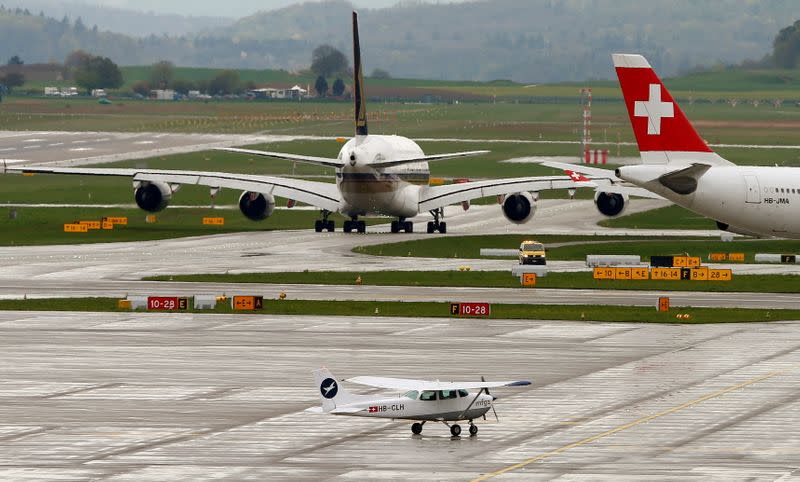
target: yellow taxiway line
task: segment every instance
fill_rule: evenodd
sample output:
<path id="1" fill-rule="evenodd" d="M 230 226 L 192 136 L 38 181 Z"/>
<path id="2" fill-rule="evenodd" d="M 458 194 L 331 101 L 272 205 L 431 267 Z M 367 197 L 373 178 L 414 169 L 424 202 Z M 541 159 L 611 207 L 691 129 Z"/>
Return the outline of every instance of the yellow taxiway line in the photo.
<path id="1" fill-rule="evenodd" d="M 471 481 L 478 482 L 487 480 L 509 472 L 523 468 L 531 464 L 551 457 L 567 451 L 571 449 L 585 445 L 634 427 L 693 406 L 703 402 L 726 394 L 785 373 L 784 370 L 771 372 L 708 394 L 704 396 L 659 412 L 641 418 L 598 434 L 527 459 L 523 461 L 492 472 L 487 473 Z"/>

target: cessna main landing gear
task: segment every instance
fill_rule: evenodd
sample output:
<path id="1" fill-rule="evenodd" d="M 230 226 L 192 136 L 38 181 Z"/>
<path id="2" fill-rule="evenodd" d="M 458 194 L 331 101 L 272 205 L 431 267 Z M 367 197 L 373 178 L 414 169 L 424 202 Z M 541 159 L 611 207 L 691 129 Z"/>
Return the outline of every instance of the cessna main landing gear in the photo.
<path id="1" fill-rule="evenodd" d="M 420 422 L 416 422 L 412 424 L 411 429 L 411 430 L 413 434 L 417 435 L 421 434 L 423 426 L 425 422 Z"/>
<path id="2" fill-rule="evenodd" d="M 335 229 L 335 224 L 333 220 L 329 220 L 328 218 L 331 213 L 327 210 L 323 210 L 322 213 L 323 219 L 315 221 L 314 227 L 316 232 L 321 232 L 326 229 L 329 232 L 333 232 Z"/>
<path id="3" fill-rule="evenodd" d="M 454 437 L 459 437 L 461 433 L 461 429 L 460 425 L 456 424 L 455 424 L 451 426 L 450 427 L 451 435 Z"/>
<path id="4" fill-rule="evenodd" d="M 434 217 L 434 221 L 428 222 L 427 225 L 427 233 L 433 233 L 437 231 L 445 235 L 447 229 L 446 222 L 440 221 L 440 218 L 443 218 L 443 208 L 438 208 L 438 209 L 430 211 L 430 214 Z"/>
<path id="5" fill-rule="evenodd" d="M 406 221 L 405 218 L 399 218 L 399 220 L 391 222 L 391 233 L 397 233 L 401 231 L 401 230 L 407 233 L 413 233 L 413 223 L 410 221 Z"/>
<path id="6" fill-rule="evenodd" d="M 349 233 L 355 230 L 359 233 L 366 233 L 366 225 L 364 220 L 360 221 L 354 216 L 352 219 L 344 222 L 343 226 L 344 232 Z"/>

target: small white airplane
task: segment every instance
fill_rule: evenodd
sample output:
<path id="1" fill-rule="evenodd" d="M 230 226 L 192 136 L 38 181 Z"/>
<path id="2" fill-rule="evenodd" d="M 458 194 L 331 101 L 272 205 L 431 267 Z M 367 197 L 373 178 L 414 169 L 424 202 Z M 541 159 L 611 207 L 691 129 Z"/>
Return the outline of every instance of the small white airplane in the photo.
<path id="1" fill-rule="evenodd" d="M 417 143 L 403 136 L 368 134 L 365 97 L 356 12 L 353 11 L 355 135 L 342 146 L 336 158 L 329 158 L 237 148 L 220 149 L 244 154 L 277 158 L 335 168 L 336 184 L 288 178 L 215 172 L 145 169 L 26 167 L 0 163 L 0 172 L 61 174 L 129 177 L 133 179 L 135 201 L 140 208 L 151 213 L 165 209 L 180 185 L 191 184 L 211 187 L 212 198 L 223 188 L 244 190 L 239 200 L 239 208 L 243 215 L 254 221 L 264 220 L 273 213 L 276 196 L 288 198 L 292 206 L 296 200 L 321 209 L 321 218 L 315 222 L 315 232 L 334 231 L 334 221 L 327 218 L 331 213 L 338 212 L 350 218 L 343 226 L 345 232 L 366 232 L 366 223 L 358 217 L 370 214 L 388 215 L 397 219 L 391 223 L 391 232 L 413 232 L 413 225 L 408 219 L 428 210 L 434 219 L 427 224 L 427 233 L 445 233 L 447 228 L 443 220 L 445 206 L 461 203 L 467 209 L 471 199 L 495 196 L 502 200 L 502 212 L 509 221 L 518 224 L 527 222 L 534 215 L 539 191 L 551 189 L 570 189 L 576 187 L 574 182 L 566 176 L 545 176 L 486 180 L 429 187 L 430 174 L 428 162 L 488 153 L 483 150 L 426 155 Z"/>
<path id="2" fill-rule="evenodd" d="M 322 403 L 321 407 L 311 407 L 306 412 L 394 419 L 414 420 L 410 431 L 419 436 L 426 421 L 440 422 L 448 426 L 452 436 L 457 437 L 461 435 L 461 425 L 449 423 L 468 420 L 470 437 L 478 434 L 478 428 L 472 420 L 482 417 L 491 409 L 497 418 L 493 403 L 497 398 L 490 394 L 489 388 L 508 387 L 518 387 L 530 385 L 531 381 L 463 382 L 451 382 L 429 381 L 383 377 L 363 376 L 346 379 L 345 381 L 378 388 L 406 391 L 403 395 L 395 397 L 377 397 L 353 394 L 349 392 L 337 381 L 329 370 L 323 368 L 312 371 Z"/>
<path id="3" fill-rule="evenodd" d="M 615 171 L 563 163 L 545 161 L 540 164 L 562 169 L 570 169 L 585 174 L 598 184 L 603 184 L 595 198 L 599 211 L 611 216 L 620 214 L 625 206 L 629 193 L 648 197 L 662 197 L 694 212 L 714 220 L 720 230 L 748 235 L 800 239 L 800 167 L 739 166 L 728 161 L 713 151 L 696 131 L 647 60 L 639 54 L 612 54 L 613 61 L 642 160 L 642 164 L 617 167 Z M 628 188 L 619 181 L 627 181 L 639 188 Z M 653 194 L 648 196 L 641 188 Z"/>

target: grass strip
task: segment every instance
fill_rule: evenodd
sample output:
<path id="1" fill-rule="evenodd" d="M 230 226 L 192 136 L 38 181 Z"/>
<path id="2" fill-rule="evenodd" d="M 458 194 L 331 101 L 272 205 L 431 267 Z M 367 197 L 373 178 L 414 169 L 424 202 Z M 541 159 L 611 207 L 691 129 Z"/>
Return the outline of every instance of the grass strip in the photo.
<path id="1" fill-rule="evenodd" d="M 658 312 L 653 308 L 641 307 L 581 305 L 569 306 L 559 305 L 492 304 L 490 319 L 524 319 L 577 320 L 611 322 L 632 322 L 693 324 L 800 320 L 800 310 L 737 309 L 715 308 L 673 308 L 668 312 Z M 297 315 L 400 317 L 425 317 L 450 318 L 450 304 L 442 302 L 392 302 L 346 301 L 282 300 L 264 300 L 263 309 L 258 311 L 233 311 L 228 304 L 218 304 L 216 309 L 199 311 L 191 309 L 178 313 L 218 313 Z M 117 309 L 117 300 L 112 298 L 53 298 L 48 299 L 0 300 L 0 310 L 37 311 L 122 312 L 131 311 Z M 678 314 L 690 316 L 687 318 L 676 318 Z"/>
<path id="2" fill-rule="evenodd" d="M 429 286 L 521 288 L 519 278 L 511 276 L 510 271 L 384 271 L 357 273 L 341 272 L 321 272 L 305 271 L 299 272 L 223 274 L 165 275 L 145 278 L 146 281 L 170 281 L 193 282 L 285 284 L 353 285 L 359 277 L 362 285 L 387 286 Z M 536 288 L 554 288 L 678 291 L 793 293 L 800 292 L 800 275 L 734 275 L 732 281 L 697 281 L 681 280 L 677 281 L 647 280 L 594 280 L 591 272 L 551 272 L 545 277 L 538 277 Z"/>
<path id="3" fill-rule="evenodd" d="M 480 256 L 480 248 L 518 249 L 521 242 L 527 239 L 535 239 L 546 244 L 548 260 L 566 261 L 585 260 L 587 255 L 640 255 L 643 261 L 647 261 L 651 255 L 681 255 L 700 256 L 705 262 L 710 253 L 744 253 L 746 262 L 753 262 L 755 253 L 798 253 L 798 244 L 796 240 L 784 240 L 770 239 L 760 240 L 748 239 L 726 242 L 712 238 L 683 238 L 619 236 L 542 236 L 532 235 L 449 236 L 436 237 L 392 243 L 357 247 L 352 250 L 357 253 L 384 256 L 478 259 L 488 259 Z"/>

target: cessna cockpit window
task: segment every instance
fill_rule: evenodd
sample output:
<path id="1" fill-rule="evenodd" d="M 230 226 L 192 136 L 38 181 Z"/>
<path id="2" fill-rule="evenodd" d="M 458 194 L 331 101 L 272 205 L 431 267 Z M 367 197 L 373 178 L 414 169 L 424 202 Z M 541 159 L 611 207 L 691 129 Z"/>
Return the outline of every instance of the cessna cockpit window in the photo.
<path id="1" fill-rule="evenodd" d="M 419 393 L 419 392 L 415 390 L 412 390 L 405 393 L 404 396 L 413 400 L 416 400 Z"/>
<path id="2" fill-rule="evenodd" d="M 467 397 L 468 395 L 468 391 L 464 389 L 459 389 L 458 392 L 459 396 L 462 397 Z"/>
<path id="3" fill-rule="evenodd" d="M 439 399 L 442 400 L 452 399 L 457 398 L 457 391 L 455 390 L 443 390 L 439 391 Z"/>
<path id="4" fill-rule="evenodd" d="M 423 391 L 421 394 L 419 399 L 423 401 L 431 401 L 436 400 L 436 392 L 434 391 Z"/>

